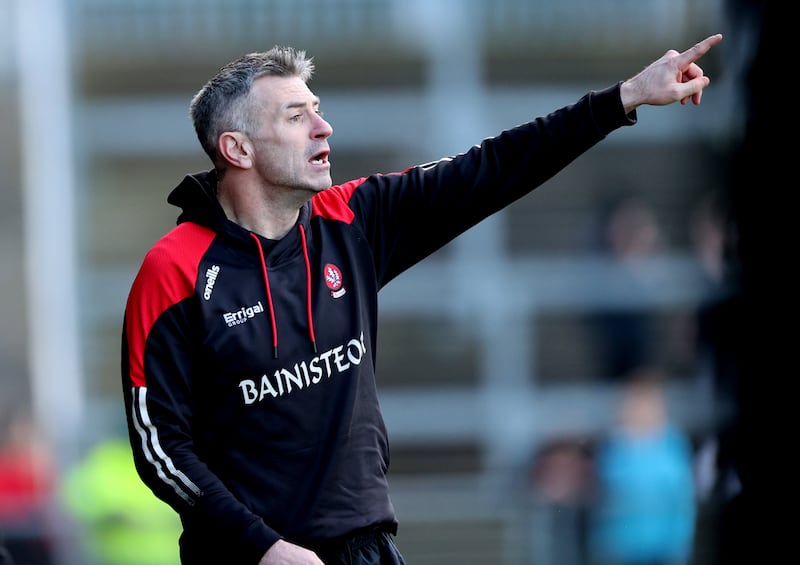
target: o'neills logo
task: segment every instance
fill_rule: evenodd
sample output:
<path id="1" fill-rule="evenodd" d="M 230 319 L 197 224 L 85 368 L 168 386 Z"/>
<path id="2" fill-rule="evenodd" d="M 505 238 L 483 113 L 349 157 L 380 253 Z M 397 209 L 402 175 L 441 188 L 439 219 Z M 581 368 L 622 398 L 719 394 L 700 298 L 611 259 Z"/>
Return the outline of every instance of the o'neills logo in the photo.
<path id="1" fill-rule="evenodd" d="M 260 300 L 255 306 L 243 307 L 237 311 L 223 314 L 224 319 L 227 325 L 231 327 L 242 324 L 248 321 L 256 315 L 264 312 L 264 308 Z"/>
<path id="2" fill-rule="evenodd" d="M 331 297 L 338 298 L 345 294 L 346 290 L 343 286 L 343 279 L 341 271 L 335 264 L 327 263 L 323 269 L 325 283 L 331 291 Z"/>
<path id="3" fill-rule="evenodd" d="M 205 300 L 210 300 L 214 285 L 218 275 L 221 269 L 218 265 L 214 265 L 208 269 L 205 274 L 206 280 L 206 284 L 204 290 L 203 296 Z"/>

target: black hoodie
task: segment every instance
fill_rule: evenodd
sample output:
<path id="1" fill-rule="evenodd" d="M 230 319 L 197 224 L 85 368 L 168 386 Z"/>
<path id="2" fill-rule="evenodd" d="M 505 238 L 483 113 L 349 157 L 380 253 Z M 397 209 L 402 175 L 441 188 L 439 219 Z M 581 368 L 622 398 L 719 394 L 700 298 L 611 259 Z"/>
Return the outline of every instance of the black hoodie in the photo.
<path id="1" fill-rule="evenodd" d="M 227 220 L 216 198 L 214 173 L 188 174 L 169 196 L 169 202 L 182 209 L 177 226 L 151 247 L 133 283 L 125 311 L 122 346 L 122 380 L 130 437 L 139 474 L 149 487 L 180 514 L 185 529 L 180 542 L 183 563 L 256 563 L 279 537 L 300 544 L 324 541 L 373 524 L 397 525 L 387 486 L 389 455 L 385 425 L 380 412 L 374 375 L 378 292 L 389 281 L 488 216 L 533 190 L 617 127 L 635 123 L 635 114 L 625 115 L 617 86 L 588 94 L 574 104 L 493 137 L 459 155 L 397 173 L 368 176 L 322 191 L 302 207 L 296 227 L 278 241 L 269 241 Z"/>

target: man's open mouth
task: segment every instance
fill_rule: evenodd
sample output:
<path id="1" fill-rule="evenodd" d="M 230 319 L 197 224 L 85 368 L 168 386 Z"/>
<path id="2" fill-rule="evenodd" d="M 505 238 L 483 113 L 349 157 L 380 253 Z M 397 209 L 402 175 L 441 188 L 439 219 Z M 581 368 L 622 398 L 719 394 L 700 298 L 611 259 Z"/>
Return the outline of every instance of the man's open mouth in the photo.
<path id="1" fill-rule="evenodd" d="M 328 157 L 330 152 L 327 150 L 316 154 L 310 159 L 310 162 L 315 165 L 319 165 L 324 164 L 328 162 Z"/>

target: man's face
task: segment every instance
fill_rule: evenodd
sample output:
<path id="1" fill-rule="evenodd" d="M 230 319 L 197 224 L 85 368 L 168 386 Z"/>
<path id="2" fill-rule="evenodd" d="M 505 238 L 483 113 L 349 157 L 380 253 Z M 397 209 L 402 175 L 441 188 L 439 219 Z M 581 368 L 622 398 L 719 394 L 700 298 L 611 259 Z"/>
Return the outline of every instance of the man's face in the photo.
<path id="1" fill-rule="evenodd" d="M 257 129 L 248 136 L 255 150 L 254 166 L 265 185 L 280 189 L 319 192 L 331 186 L 328 137 L 332 134 L 332 127 L 322 117 L 319 107 L 319 100 L 299 77 L 264 76 L 254 82 L 251 95 L 256 106 Z"/>

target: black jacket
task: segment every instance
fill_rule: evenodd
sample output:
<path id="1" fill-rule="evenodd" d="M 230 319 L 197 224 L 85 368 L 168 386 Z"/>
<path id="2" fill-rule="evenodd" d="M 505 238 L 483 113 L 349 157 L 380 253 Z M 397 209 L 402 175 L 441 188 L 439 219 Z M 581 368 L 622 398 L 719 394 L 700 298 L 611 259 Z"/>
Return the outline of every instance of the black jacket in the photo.
<path id="1" fill-rule="evenodd" d="M 279 537 L 300 544 L 329 539 L 375 523 L 397 524 L 387 485 L 389 458 L 386 430 L 378 405 L 374 375 L 378 292 L 389 281 L 477 223 L 537 187 L 617 127 L 635 123 L 635 114 L 625 115 L 617 86 L 585 95 L 577 103 L 483 141 L 465 153 L 398 173 L 369 176 L 333 187 L 315 196 L 302 208 L 296 227 L 280 241 L 269 241 L 227 220 L 214 195 L 214 173 L 189 174 L 169 196 L 169 202 L 183 209 L 177 226 L 151 247 L 133 283 L 126 307 L 122 346 L 122 381 L 131 441 L 138 471 L 146 484 L 181 515 L 184 527 L 180 545 L 184 562 L 255 563 Z"/>

